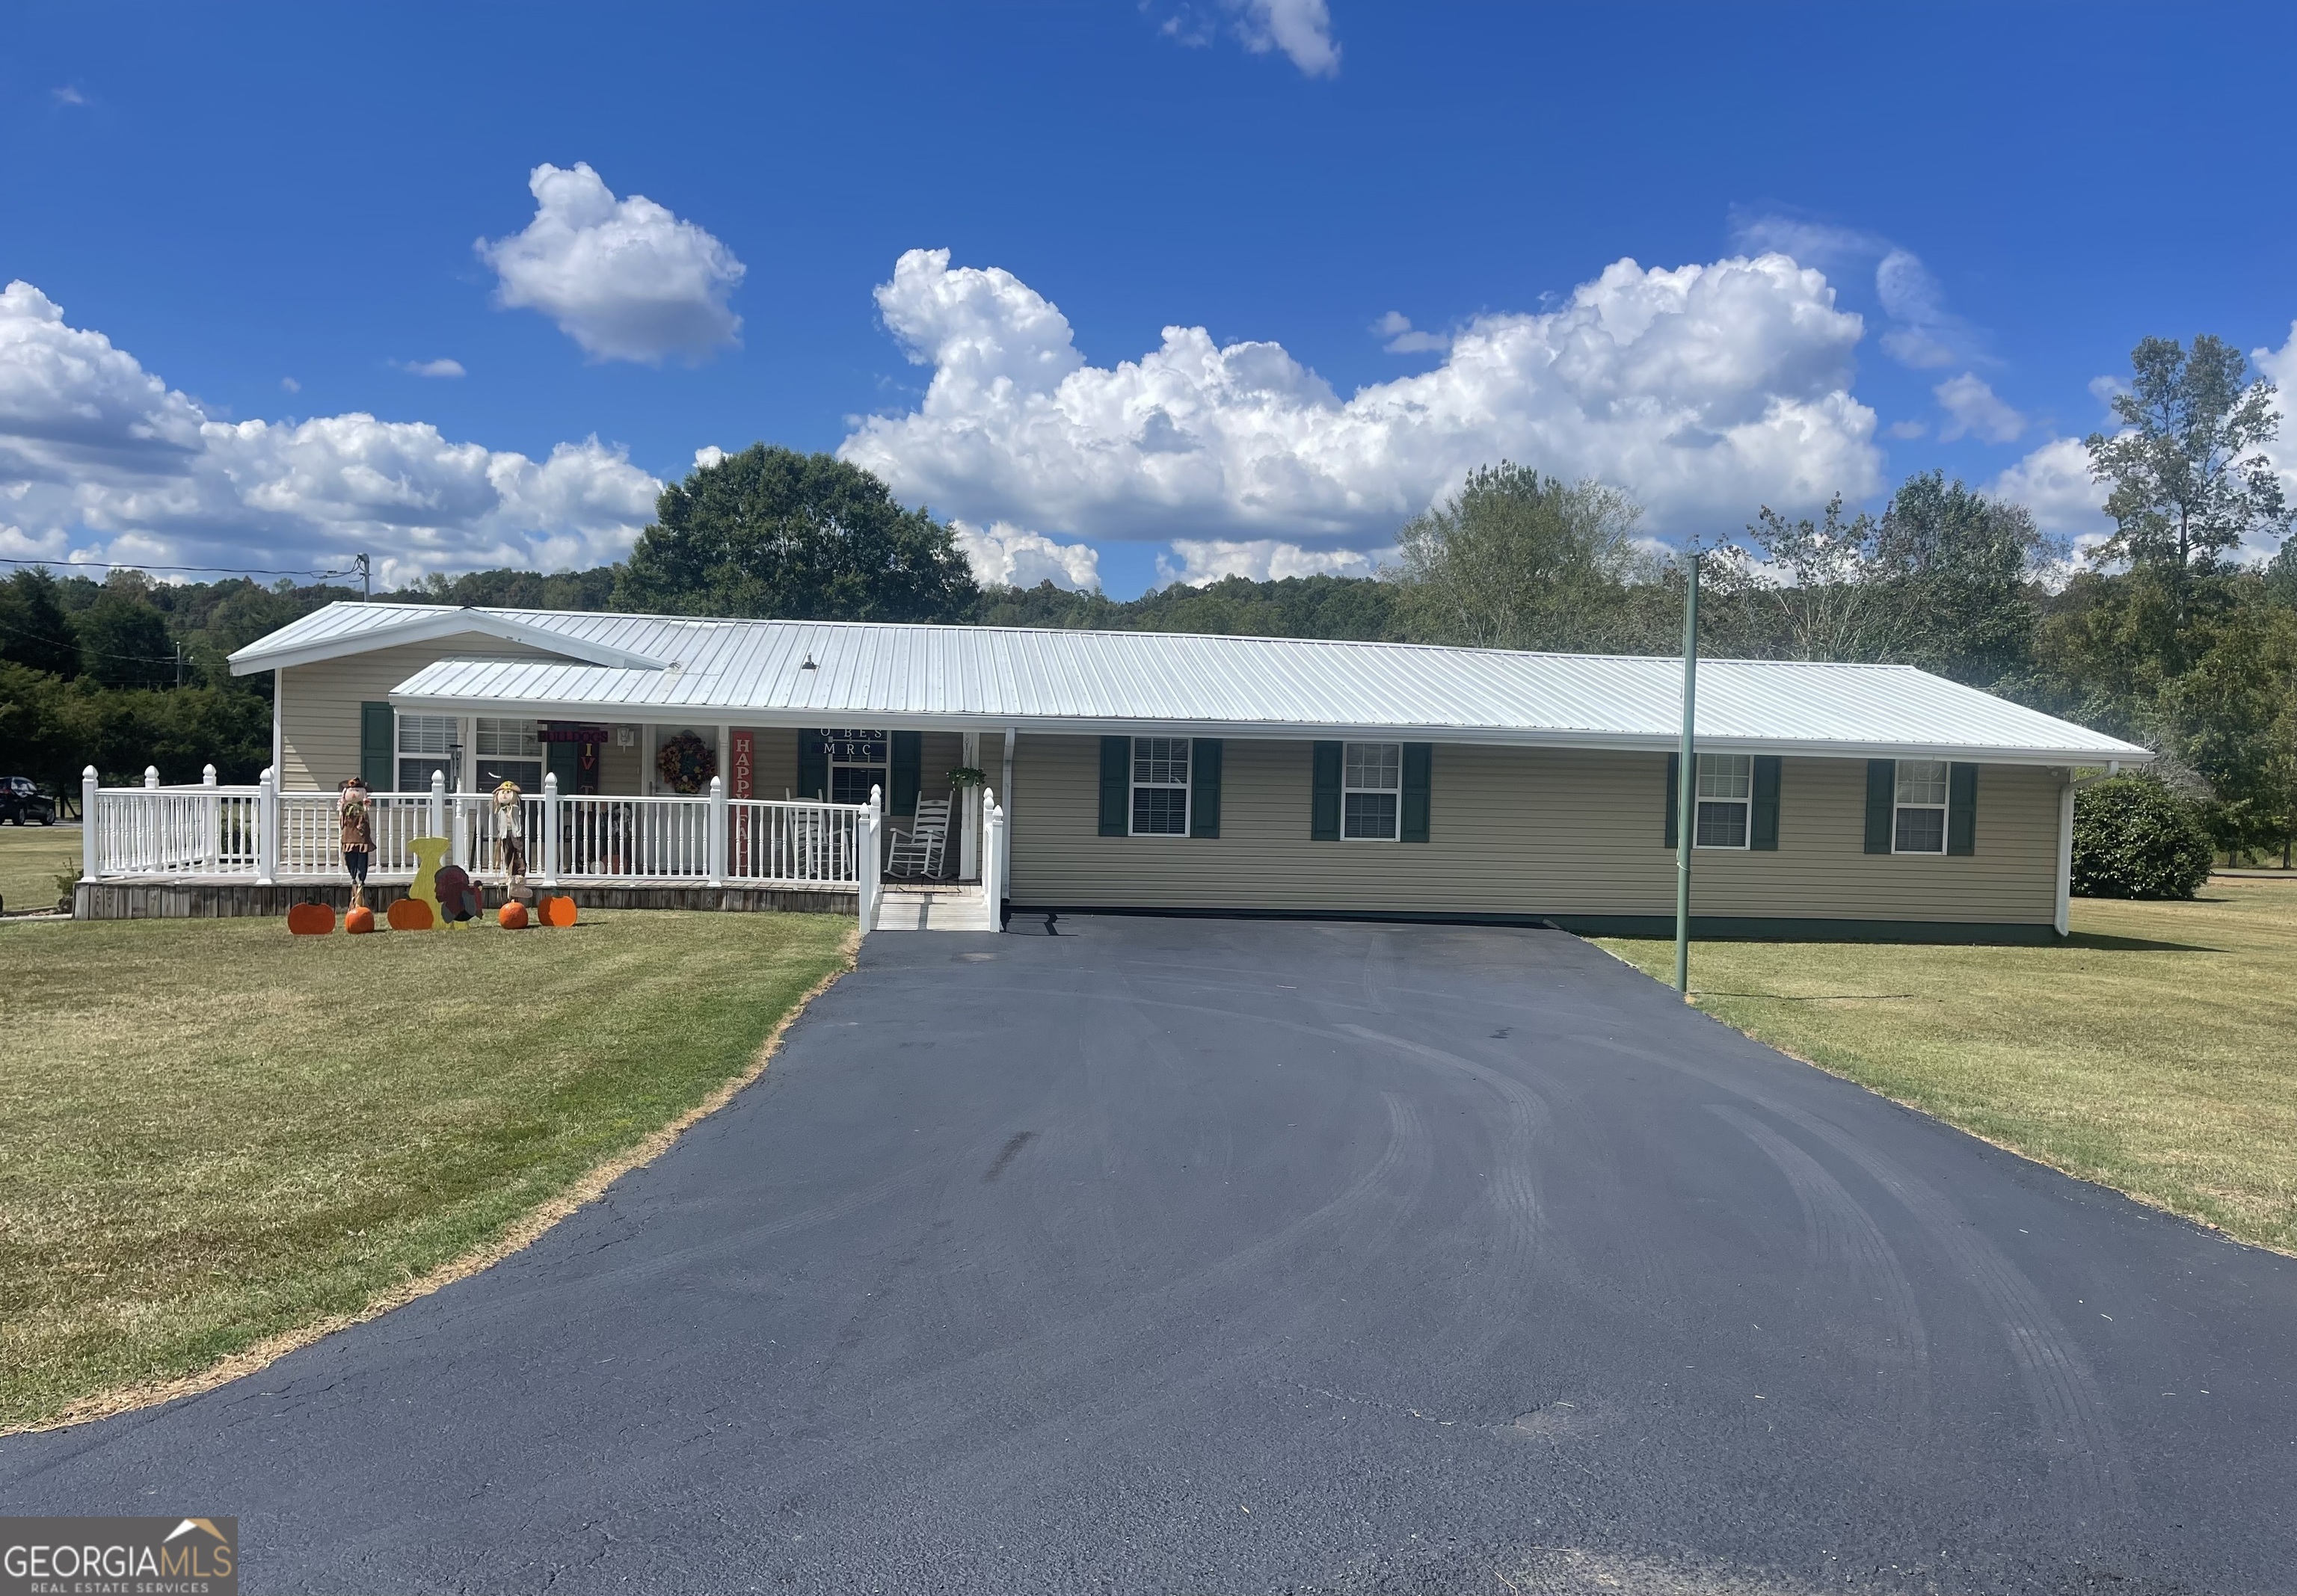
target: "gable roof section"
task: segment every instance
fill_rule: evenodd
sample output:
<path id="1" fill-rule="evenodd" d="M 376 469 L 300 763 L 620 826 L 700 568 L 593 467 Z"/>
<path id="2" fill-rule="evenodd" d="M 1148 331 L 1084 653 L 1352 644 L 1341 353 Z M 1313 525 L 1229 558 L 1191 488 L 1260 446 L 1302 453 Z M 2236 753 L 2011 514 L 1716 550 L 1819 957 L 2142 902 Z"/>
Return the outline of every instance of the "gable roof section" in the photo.
<path id="1" fill-rule="evenodd" d="M 1375 737 L 1659 751 L 1675 747 L 1680 717 L 1680 662 L 1667 657 L 1572 655 L 1406 645 L 1178 634 L 639 616 L 428 607 L 447 634 L 478 629 L 477 616 L 523 629 L 494 631 L 579 658 L 584 649 L 621 655 L 591 663 L 445 659 L 416 673 L 391 694 L 401 707 L 438 712 L 515 710 L 540 718 L 802 726 L 854 725 L 1144 734 L 1194 731 L 1275 737 Z M 1701 663 L 1698 736 L 1704 749 L 1879 757 L 1947 757 L 2036 764 L 2146 762 L 2147 750 L 1906 666 L 1715 659 Z M 288 649 L 347 652 L 412 639 L 404 629 L 372 630 L 363 613 L 416 606 L 336 605 L 240 652 L 234 668 L 266 669 Z M 363 613 L 330 622 L 308 642 L 295 635 L 342 610 Z"/>
<path id="2" fill-rule="evenodd" d="M 633 631 L 632 627 L 556 627 L 546 623 L 561 613 L 487 609 L 469 606 L 333 603 L 228 655 L 233 675 L 301 665 L 390 646 L 475 633 L 527 645 L 590 664 L 646 669 L 666 668 L 675 660 L 622 644 L 613 633 Z M 629 622 L 659 618 L 586 617 Z"/>

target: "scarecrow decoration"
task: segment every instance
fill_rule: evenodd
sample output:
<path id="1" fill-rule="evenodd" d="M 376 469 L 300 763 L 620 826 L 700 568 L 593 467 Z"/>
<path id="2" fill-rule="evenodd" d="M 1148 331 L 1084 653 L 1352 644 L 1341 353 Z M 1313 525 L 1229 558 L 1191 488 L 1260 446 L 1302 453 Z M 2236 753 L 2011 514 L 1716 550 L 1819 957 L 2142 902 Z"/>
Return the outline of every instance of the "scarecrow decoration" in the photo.
<path id="1" fill-rule="evenodd" d="M 354 776 L 344 780 L 339 786 L 338 815 L 342 856 L 352 884 L 350 907 L 354 910 L 366 908 L 364 893 L 370 860 L 375 848 L 375 837 L 369 805 L 370 791 L 361 777 Z"/>
<path id="2" fill-rule="evenodd" d="M 507 886 L 514 894 L 523 893 L 526 872 L 526 859 L 523 844 L 522 789 L 513 781 L 505 778 L 493 793 L 494 827 L 499 862 Z"/>

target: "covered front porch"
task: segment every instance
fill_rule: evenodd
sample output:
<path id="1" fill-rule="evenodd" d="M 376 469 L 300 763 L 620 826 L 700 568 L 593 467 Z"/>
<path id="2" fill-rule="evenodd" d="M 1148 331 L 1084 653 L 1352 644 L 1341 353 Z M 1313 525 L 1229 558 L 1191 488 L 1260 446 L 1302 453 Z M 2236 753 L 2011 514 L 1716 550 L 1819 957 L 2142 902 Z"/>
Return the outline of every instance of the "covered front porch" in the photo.
<path id="1" fill-rule="evenodd" d="M 445 860 L 498 892 L 512 884 L 514 857 L 523 856 L 523 879 L 539 891 L 572 892 L 598 908 L 814 909 L 857 914 L 861 928 L 982 928 L 1002 893 L 1003 814 L 988 788 L 974 783 L 954 802 L 964 817 L 959 847 L 918 835 L 917 815 L 935 813 L 934 801 L 914 802 L 907 829 L 887 812 L 883 782 L 872 782 L 860 802 L 731 795 L 727 777 L 711 769 L 695 791 L 617 794 L 564 792 L 556 769 L 543 770 L 538 787 L 505 804 L 490 791 L 450 790 L 446 769 L 432 768 L 427 789 L 371 791 L 367 807 L 374 843 L 366 876 L 377 904 L 399 896 L 416 876 L 416 838 L 446 838 Z M 335 792 L 282 790 L 270 769 L 251 786 L 220 785 L 211 765 L 200 784 L 163 787 L 151 770 L 141 786 L 103 788 L 92 767 L 83 774 L 83 884 L 76 910 L 86 918 L 271 913 L 272 901 L 348 900 L 352 880 L 344 861 Z M 944 807 L 939 830 L 953 830 Z"/>
<path id="2" fill-rule="evenodd" d="M 578 807 L 569 811 L 568 868 L 578 875 L 618 853 L 683 872 L 691 851 L 669 832 L 658 802 L 707 797 L 713 777 L 749 819 L 750 839 L 736 827 L 737 847 L 785 848 L 793 834 L 766 806 L 818 804 L 858 810 L 877 796 L 885 822 L 881 864 L 890 881 L 968 884 L 981 880 L 983 794 L 1009 782 L 1009 740 L 994 732 L 672 721 L 552 720 L 514 712 L 438 714 L 371 705 L 361 741 L 360 772 L 372 789 L 424 798 L 440 783 L 453 804 L 487 797 L 506 779 L 538 799 L 547 783 Z"/>

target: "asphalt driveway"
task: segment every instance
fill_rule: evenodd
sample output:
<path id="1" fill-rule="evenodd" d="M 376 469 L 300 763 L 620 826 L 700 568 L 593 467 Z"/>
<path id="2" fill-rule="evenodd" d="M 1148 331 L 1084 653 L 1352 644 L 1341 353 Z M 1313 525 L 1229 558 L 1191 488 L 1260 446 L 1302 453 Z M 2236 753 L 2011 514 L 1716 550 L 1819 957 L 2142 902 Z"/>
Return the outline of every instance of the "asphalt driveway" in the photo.
<path id="1" fill-rule="evenodd" d="M 2260 1592 L 2297 1589 L 2297 1262 L 2243 1248 L 2001 1153 L 1745 1041 L 1584 943 L 1542 931 L 1068 918 L 1050 935 L 885 935 L 799 1024 L 765 1078 L 657 1162 L 503 1265 L 207 1395 L 70 1432 L 0 1441 L 4 1511 L 239 1514 L 250 1591 L 1517 1592 L 1555 1590 Z"/>

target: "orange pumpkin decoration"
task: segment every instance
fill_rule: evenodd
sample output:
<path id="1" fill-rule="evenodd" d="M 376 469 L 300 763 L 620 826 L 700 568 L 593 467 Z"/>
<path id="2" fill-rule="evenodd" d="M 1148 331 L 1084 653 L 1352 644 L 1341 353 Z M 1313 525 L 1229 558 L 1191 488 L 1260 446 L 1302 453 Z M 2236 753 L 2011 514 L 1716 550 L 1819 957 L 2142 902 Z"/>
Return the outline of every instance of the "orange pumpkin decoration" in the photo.
<path id="1" fill-rule="evenodd" d="M 528 926 L 528 915 L 524 905 L 516 901 L 510 901 L 502 905 L 498 913 L 498 925 L 505 930 L 520 930 Z"/>
<path id="2" fill-rule="evenodd" d="M 303 902 L 291 906 L 287 917 L 288 930 L 294 935 L 325 935 L 333 933 L 335 923 L 334 912 L 330 905 L 316 902 Z"/>
<path id="3" fill-rule="evenodd" d="M 577 907 L 572 896 L 544 897 L 539 906 L 540 921 L 543 925 L 555 927 L 570 927 L 577 923 Z"/>
<path id="4" fill-rule="evenodd" d="M 409 897 L 392 902 L 386 910 L 386 921 L 391 930 L 410 932 L 427 931 L 432 928 L 433 917 L 430 905 L 422 900 Z"/>
<path id="5" fill-rule="evenodd" d="M 351 934 L 362 934 L 374 932 L 375 924 L 374 912 L 370 908 L 360 906 L 350 909 L 344 916 L 343 927 L 346 933 Z"/>

